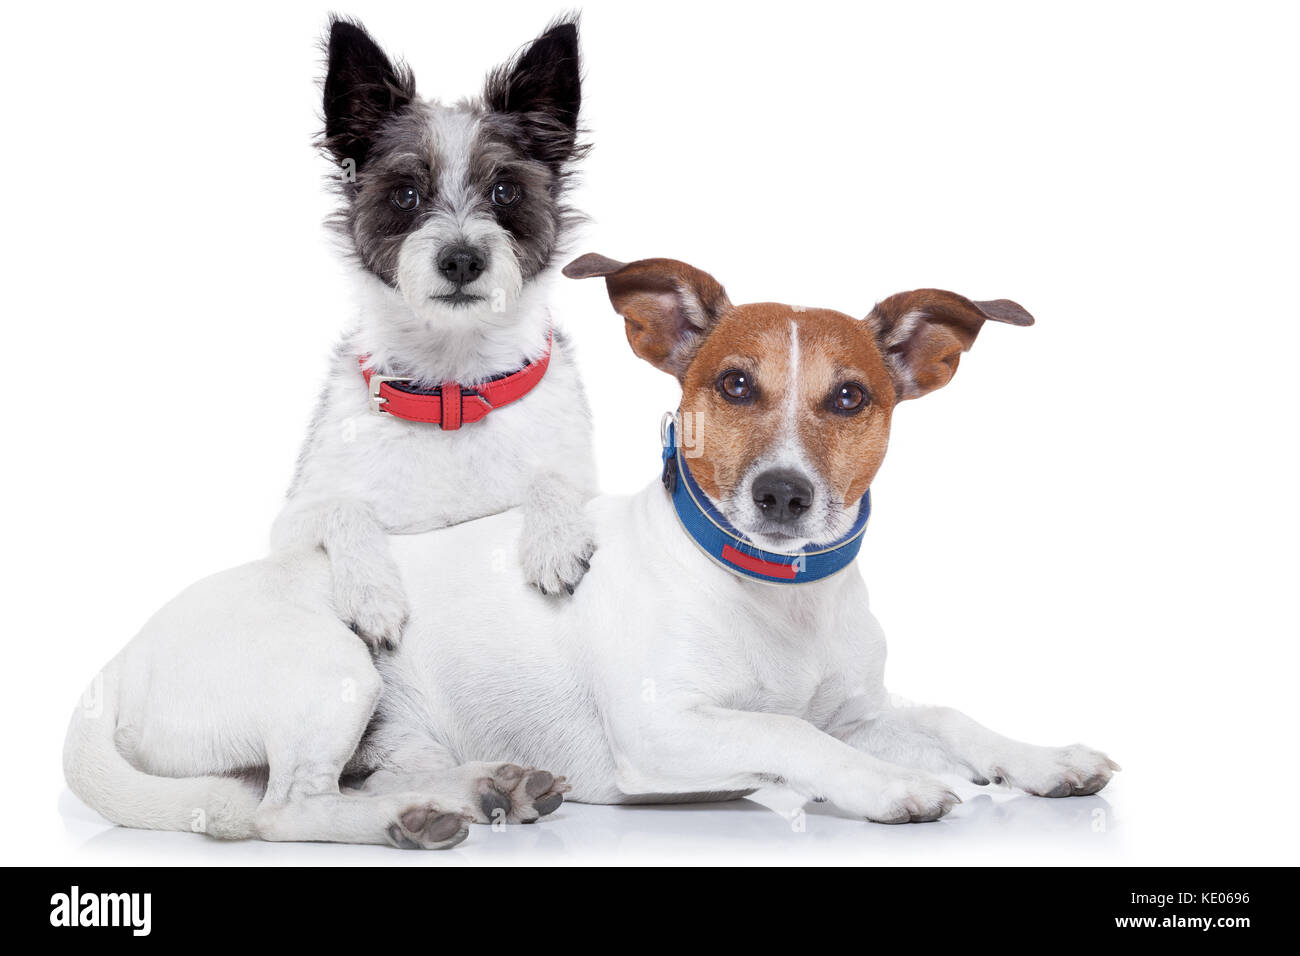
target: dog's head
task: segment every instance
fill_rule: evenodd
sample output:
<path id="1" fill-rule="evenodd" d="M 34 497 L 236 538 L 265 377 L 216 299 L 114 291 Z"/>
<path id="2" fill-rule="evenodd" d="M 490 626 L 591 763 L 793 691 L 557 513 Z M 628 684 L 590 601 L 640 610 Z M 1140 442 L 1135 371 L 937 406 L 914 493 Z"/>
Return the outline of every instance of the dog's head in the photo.
<path id="1" fill-rule="evenodd" d="M 626 264 L 590 253 L 564 267 L 570 278 L 604 277 L 614 309 L 623 316 L 633 352 L 681 381 L 682 445 L 697 483 L 732 524 L 762 546 L 779 552 L 836 540 L 851 529 L 860 500 L 876 474 L 886 452 L 893 409 L 898 401 L 919 397 L 948 383 L 986 319 L 1031 326 L 1033 317 L 1009 300 L 975 302 L 951 292 L 930 289 L 901 293 L 879 303 L 863 321 L 829 310 L 765 303 L 735 306 L 715 278 L 684 263 L 659 258 Z"/>
<path id="2" fill-rule="evenodd" d="M 405 299 L 416 324 L 427 328 L 474 322 L 488 312 L 508 312 L 531 280 L 547 267 L 574 215 L 561 200 L 571 165 L 585 150 L 578 140 L 580 73 L 577 25 L 573 20 L 558 21 L 507 64 L 489 73 L 482 98 L 449 106 L 417 96 L 412 70 L 391 60 L 358 22 L 335 18 L 326 41 L 328 64 L 324 87 L 324 150 L 338 166 L 342 206 L 336 221 L 361 264 Z"/>

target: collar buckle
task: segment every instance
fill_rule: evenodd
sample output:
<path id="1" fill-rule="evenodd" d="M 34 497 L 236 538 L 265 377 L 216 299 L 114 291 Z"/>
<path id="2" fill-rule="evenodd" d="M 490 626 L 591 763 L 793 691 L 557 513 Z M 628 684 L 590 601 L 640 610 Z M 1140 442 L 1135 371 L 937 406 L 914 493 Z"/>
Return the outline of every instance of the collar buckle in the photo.
<path id="1" fill-rule="evenodd" d="M 371 374 L 368 381 L 369 397 L 369 408 L 372 413 L 379 414 L 386 414 L 384 407 L 389 402 L 388 398 L 382 396 L 380 392 L 382 385 L 387 382 L 395 382 L 408 383 L 412 381 L 410 377 L 389 376 L 377 374 Z"/>
<path id="2" fill-rule="evenodd" d="M 668 448 L 670 444 L 670 436 L 675 429 L 677 421 L 677 416 L 675 412 L 668 411 L 664 413 L 661 419 L 660 426 L 660 435 L 661 447 Z"/>

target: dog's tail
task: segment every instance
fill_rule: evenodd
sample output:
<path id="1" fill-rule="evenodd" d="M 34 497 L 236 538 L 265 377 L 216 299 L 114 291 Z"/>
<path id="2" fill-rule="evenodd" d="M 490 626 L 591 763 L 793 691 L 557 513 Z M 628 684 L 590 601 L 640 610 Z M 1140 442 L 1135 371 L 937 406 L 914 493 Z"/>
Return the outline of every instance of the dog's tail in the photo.
<path id="1" fill-rule="evenodd" d="M 215 776 L 176 778 L 155 776 L 138 770 L 121 754 L 116 743 L 120 680 L 119 665 L 114 661 L 96 677 L 70 722 L 63 755 L 65 777 L 70 789 L 84 802 L 114 823 L 132 828 L 204 832 L 220 839 L 242 839 L 254 835 L 254 814 L 262 796 L 257 789 L 235 778 Z"/>

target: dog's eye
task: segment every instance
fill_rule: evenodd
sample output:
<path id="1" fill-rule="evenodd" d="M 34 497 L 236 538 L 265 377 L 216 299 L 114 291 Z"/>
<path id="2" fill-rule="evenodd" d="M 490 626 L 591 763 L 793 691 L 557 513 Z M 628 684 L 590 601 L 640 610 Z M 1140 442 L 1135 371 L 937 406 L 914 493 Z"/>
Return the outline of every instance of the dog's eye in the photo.
<path id="1" fill-rule="evenodd" d="M 392 200 L 395 205 L 402 210 L 409 211 L 418 207 L 420 198 L 418 190 L 414 186 L 408 185 L 404 185 L 394 189 L 392 196 Z"/>
<path id="2" fill-rule="evenodd" d="M 846 382 L 837 387 L 830 396 L 829 404 L 832 411 L 841 414 L 850 415 L 862 410 L 868 403 L 866 390 L 856 382 Z"/>
<path id="3" fill-rule="evenodd" d="M 743 371 L 732 369 L 721 374 L 717 381 L 717 389 L 724 399 L 733 404 L 748 404 L 753 401 L 756 391 L 750 377 Z"/>
<path id="4" fill-rule="evenodd" d="M 509 206 L 518 201 L 522 194 L 522 189 L 518 184 L 506 181 L 494 183 L 491 192 L 491 199 L 494 204 L 500 206 Z"/>

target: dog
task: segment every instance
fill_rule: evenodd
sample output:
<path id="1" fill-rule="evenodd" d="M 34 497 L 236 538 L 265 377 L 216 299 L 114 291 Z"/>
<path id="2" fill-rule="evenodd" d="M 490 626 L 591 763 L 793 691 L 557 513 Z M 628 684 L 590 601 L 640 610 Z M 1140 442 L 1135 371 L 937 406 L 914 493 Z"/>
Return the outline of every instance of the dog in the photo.
<path id="1" fill-rule="evenodd" d="M 390 543 L 413 604 L 407 636 L 396 652 L 373 660 L 329 610 L 329 567 L 317 550 L 286 553 L 209 578 L 178 597 L 106 668 L 71 721 L 65 752 L 66 777 L 74 792 L 109 819 L 127 826 L 202 830 L 214 836 L 448 847 L 465 838 L 470 822 L 534 820 L 569 800 L 609 803 L 722 799 L 776 784 L 865 820 L 889 823 L 936 821 L 959 802 L 940 773 L 1053 798 L 1096 793 L 1119 767 L 1102 753 L 1084 746 L 1046 747 L 1008 740 L 949 708 L 906 705 L 884 689 L 885 641 L 853 562 L 865 536 L 870 486 L 884 457 L 894 406 L 945 386 L 986 321 L 1032 325 L 1032 316 L 1011 300 L 977 301 L 931 288 L 890 296 L 860 321 L 840 312 L 767 303 L 735 306 L 714 277 L 666 258 L 626 263 L 587 254 L 565 268 L 573 278 L 603 277 L 635 354 L 680 380 L 681 404 L 667 424 L 653 482 L 633 497 L 596 497 L 587 507 L 599 546 L 584 584 L 570 601 L 549 601 L 494 565 L 494 543 L 518 535 L 526 519 L 519 510 Z"/>
<path id="2" fill-rule="evenodd" d="M 447 106 L 418 96 L 410 69 L 394 64 L 360 23 L 334 18 L 328 34 L 322 147 L 336 165 L 341 207 L 333 222 L 355 264 L 359 325 L 338 347 L 283 510 L 272 531 L 275 550 L 320 546 L 330 558 L 335 611 L 373 648 L 396 646 L 407 615 L 407 601 L 387 547 L 386 534 L 422 532 L 521 505 L 528 516 L 517 548 L 525 579 L 547 594 L 571 593 L 586 569 L 593 547 L 582 504 L 595 493 L 590 416 L 568 340 L 554 324 L 546 303 L 556 272 L 551 266 L 578 217 L 563 199 L 576 162 L 586 152 L 578 137 L 581 87 L 577 21 L 557 21 L 509 63 L 489 73 L 482 98 Z"/>

